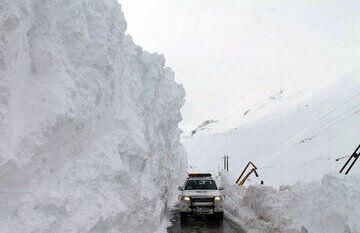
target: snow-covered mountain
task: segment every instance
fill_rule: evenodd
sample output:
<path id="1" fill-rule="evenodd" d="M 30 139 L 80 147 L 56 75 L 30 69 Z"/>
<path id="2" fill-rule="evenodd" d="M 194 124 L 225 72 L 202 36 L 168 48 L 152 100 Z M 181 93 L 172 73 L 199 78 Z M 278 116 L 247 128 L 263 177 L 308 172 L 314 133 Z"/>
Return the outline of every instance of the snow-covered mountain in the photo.
<path id="1" fill-rule="evenodd" d="M 231 104 L 227 107 L 217 112 L 207 120 L 205 120 L 194 129 L 186 130 L 181 138 L 185 140 L 199 134 L 206 133 L 206 134 L 213 133 L 219 133 L 236 128 L 243 125 L 252 123 L 265 117 L 273 117 L 277 114 L 285 113 L 294 108 L 302 108 L 303 102 L 311 96 L 318 92 L 310 89 L 290 90 L 285 90 L 281 88 L 279 90 L 264 92 L 250 94 Z"/>
<path id="2" fill-rule="evenodd" d="M 203 124 L 183 136 L 183 142 L 188 155 L 189 164 L 196 170 L 210 170 L 214 173 L 218 172 L 218 167 L 222 168 L 221 156 L 225 154 L 230 155 L 230 173 L 234 179 L 239 176 L 248 161 L 254 162 L 259 168 L 260 180 L 264 180 L 265 184 L 277 186 L 284 184 L 293 184 L 299 181 L 305 181 L 320 180 L 325 173 L 338 171 L 345 158 L 335 161 L 338 158 L 350 155 L 360 143 L 358 135 L 360 131 L 360 96 L 359 92 L 360 80 L 359 75 L 354 75 L 319 91 L 311 91 L 307 90 L 291 91 L 282 90 L 273 95 L 250 96 L 238 101 L 225 110 L 206 121 L 209 124 Z M 354 167 L 352 173 L 360 172 L 359 168 Z"/>
<path id="3" fill-rule="evenodd" d="M 0 224 L 2 233 L 48 232 L 52 233 L 155 232 L 161 225 L 167 203 L 170 199 L 186 164 L 185 154 L 180 144 L 178 123 L 181 119 L 180 108 L 184 102 L 184 89 L 174 82 L 174 74 L 165 64 L 165 58 L 160 55 L 147 53 L 133 43 L 131 37 L 125 34 L 126 23 L 117 0 L 74 0 L 70 1 L 56 0 L 47 1 L 29 0 L 0 0 Z"/>
<path id="4" fill-rule="evenodd" d="M 221 184 L 225 189 L 225 214 L 237 222 L 249 233 L 270 232 L 293 233 L 319 233 L 360 232 L 360 208 L 357 204 L 360 200 L 359 192 L 360 182 L 360 166 L 359 162 L 353 167 L 349 175 L 337 173 L 348 158 L 360 143 L 360 76 L 356 74 L 320 91 L 303 91 L 291 92 L 283 90 L 269 96 L 264 95 L 244 98 L 200 125 L 182 138 L 188 157 L 189 171 L 203 171 L 217 173 L 223 166 L 220 156 L 229 155 L 229 172 L 221 170 Z M 253 173 L 244 186 L 238 186 L 235 182 L 249 160 L 257 166 L 258 179 Z M 265 184 L 260 186 L 261 180 Z"/>

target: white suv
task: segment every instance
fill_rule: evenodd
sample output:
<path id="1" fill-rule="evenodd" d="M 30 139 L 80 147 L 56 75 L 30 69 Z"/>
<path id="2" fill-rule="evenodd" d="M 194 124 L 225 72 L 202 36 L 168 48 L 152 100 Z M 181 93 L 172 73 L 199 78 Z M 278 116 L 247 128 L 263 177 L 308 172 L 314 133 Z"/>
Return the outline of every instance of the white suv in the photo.
<path id="1" fill-rule="evenodd" d="M 211 174 L 204 173 L 196 174 L 189 174 L 183 186 L 179 186 L 179 190 L 183 192 L 179 195 L 180 205 L 180 212 L 181 220 L 186 220 L 186 215 L 216 215 L 221 221 L 223 218 L 223 201 L 225 200 L 225 196 L 221 192 L 222 188 L 220 187 L 218 188 L 215 181 L 212 179 Z"/>

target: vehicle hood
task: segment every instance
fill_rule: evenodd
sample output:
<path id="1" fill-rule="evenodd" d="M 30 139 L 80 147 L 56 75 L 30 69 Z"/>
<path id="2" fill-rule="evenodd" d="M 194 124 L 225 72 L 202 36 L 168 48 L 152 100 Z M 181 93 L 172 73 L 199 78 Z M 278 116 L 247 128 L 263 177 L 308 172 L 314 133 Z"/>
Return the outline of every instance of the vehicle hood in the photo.
<path id="1" fill-rule="evenodd" d="M 218 190 L 185 190 L 184 192 L 183 190 L 183 195 L 186 196 L 220 196 L 221 194 L 222 193 Z"/>

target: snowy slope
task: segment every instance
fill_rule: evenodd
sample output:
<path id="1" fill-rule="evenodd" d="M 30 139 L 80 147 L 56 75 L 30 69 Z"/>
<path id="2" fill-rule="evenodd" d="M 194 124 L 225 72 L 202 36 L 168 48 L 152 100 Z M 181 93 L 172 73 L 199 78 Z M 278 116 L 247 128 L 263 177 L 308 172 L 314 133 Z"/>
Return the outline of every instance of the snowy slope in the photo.
<path id="1" fill-rule="evenodd" d="M 185 153 L 180 145 L 178 123 L 181 119 L 180 108 L 184 101 L 184 89 L 174 82 L 174 73 L 165 66 L 165 60 L 161 55 L 147 53 L 133 43 L 130 36 L 125 35 L 126 23 L 117 0 L 75 0 L 71 1 L 57 0 L 1 0 L 0 5 L 0 217 L 1 233 L 47 232 L 52 233 L 77 232 L 154 232 L 161 225 L 163 213 L 186 163 Z"/>
<path id="2" fill-rule="evenodd" d="M 279 90 L 255 93 L 250 94 L 229 105 L 229 106 L 216 113 L 207 120 L 204 121 L 193 129 L 185 129 L 185 133 L 181 136 L 184 139 L 190 138 L 196 134 L 209 133 L 221 133 L 228 130 L 239 127 L 239 126 L 255 122 L 265 117 L 271 117 L 271 115 L 279 114 L 282 112 L 287 112 L 292 109 L 301 106 L 306 99 L 318 92 L 318 90 L 305 89 L 293 90 L 289 90 L 279 89 Z"/>
<path id="3" fill-rule="evenodd" d="M 230 174 L 235 181 L 248 161 L 252 161 L 259 167 L 260 179 L 253 181 L 257 183 L 264 179 L 265 184 L 276 186 L 284 184 L 294 184 L 298 181 L 308 181 L 319 180 L 328 172 L 338 171 L 345 159 L 335 161 L 335 159 L 351 154 L 360 142 L 358 135 L 360 131 L 360 96 L 359 92 L 360 80 L 359 75 L 354 75 L 318 92 L 313 92 L 309 95 L 304 92 L 300 95 L 282 95 L 287 99 L 280 102 L 273 102 L 281 99 L 273 100 L 270 95 L 263 100 L 259 111 L 259 101 L 254 101 L 253 107 L 246 103 L 243 107 L 237 106 L 242 110 L 234 114 L 234 109 L 220 119 L 213 117 L 213 123 L 183 138 L 185 148 L 187 152 L 189 164 L 195 170 L 210 170 L 215 173 L 222 166 L 220 156 L 226 154 L 230 155 Z M 227 124 L 220 121 L 237 122 L 241 123 L 230 129 L 222 126 Z M 359 167 L 355 166 L 352 173 L 360 173 Z M 244 109 L 258 110 L 245 114 Z"/>

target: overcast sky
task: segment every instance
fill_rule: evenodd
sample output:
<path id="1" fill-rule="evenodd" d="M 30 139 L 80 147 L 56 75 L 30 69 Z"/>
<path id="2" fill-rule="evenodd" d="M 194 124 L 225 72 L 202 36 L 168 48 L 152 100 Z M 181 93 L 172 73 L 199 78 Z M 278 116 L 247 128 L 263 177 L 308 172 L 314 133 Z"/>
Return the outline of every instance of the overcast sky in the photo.
<path id="1" fill-rule="evenodd" d="M 341 0 L 337 1 L 327 0 L 235 0 L 119 0 L 128 23 L 127 33 L 133 37 L 134 42 L 150 52 L 164 53 L 168 65 L 175 71 L 177 82 L 183 84 L 187 94 L 186 103 L 182 110 L 183 116 L 182 127 L 187 128 L 195 125 L 248 93 L 284 88 L 296 88 L 319 87 L 330 83 L 360 68 L 360 0 Z"/>

